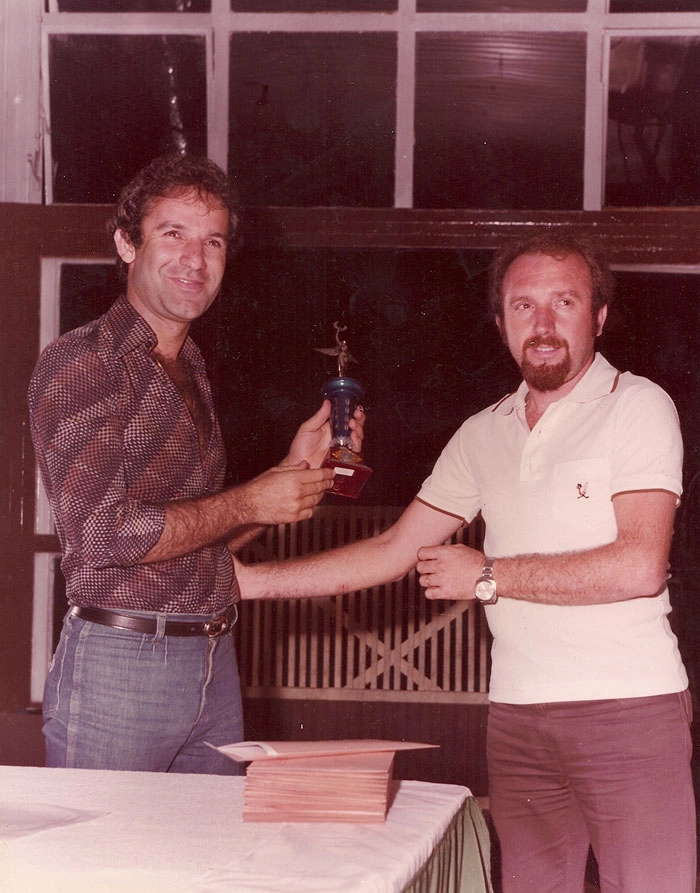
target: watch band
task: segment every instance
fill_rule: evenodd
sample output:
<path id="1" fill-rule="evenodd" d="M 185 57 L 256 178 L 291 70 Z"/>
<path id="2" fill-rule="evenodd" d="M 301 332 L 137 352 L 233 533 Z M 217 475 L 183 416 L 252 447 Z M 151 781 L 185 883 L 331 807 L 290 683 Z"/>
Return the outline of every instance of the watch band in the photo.
<path id="1" fill-rule="evenodd" d="M 490 605 L 495 604 L 498 598 L 496 582 L 493 575 L 493 567 L 494 559 L 485 556 L 481 576 L 477 579 L 475 589 L 475 596 L 477 600 L 486 605 Z"/>

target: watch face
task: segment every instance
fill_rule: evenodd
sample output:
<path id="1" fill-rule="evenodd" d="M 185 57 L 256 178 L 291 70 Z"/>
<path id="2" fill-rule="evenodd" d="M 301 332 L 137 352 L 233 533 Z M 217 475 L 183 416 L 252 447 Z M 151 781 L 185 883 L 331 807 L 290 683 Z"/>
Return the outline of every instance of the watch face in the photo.
<path id="1" fill-rule="evenodd" d="M 483 603 L 494 603 L 496 600 L 496 584 L 494 580 L 481 580 L 477 582 L 475 590 L 476 598 Z"/>

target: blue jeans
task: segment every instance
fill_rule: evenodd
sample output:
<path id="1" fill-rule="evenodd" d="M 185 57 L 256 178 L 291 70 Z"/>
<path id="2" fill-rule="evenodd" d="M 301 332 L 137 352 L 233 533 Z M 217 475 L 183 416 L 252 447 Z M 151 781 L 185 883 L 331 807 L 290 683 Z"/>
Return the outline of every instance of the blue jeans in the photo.
<path id="1" fill-rule="evenodd" d="M 598 860 L 601 893 L 694 893 L 696 876 L 695 809 L 690 764 L 692 747 L 689 730 L 692 710 L 688 691 L 666 695 L 615 700 L 525 705 L 490 704 L 488 726 L 489 802 L 502 852 L 503 893 L 581 893 L 589 841 Z"/>
<path id="2" fill-rule="evenodd" d="M 243 720 L 239 676 L 233 639 L 230 634 L 217 638 L 150 635 L 115 629 L 67 615 L 46 682 L 43 708 L 47 766 L 56 767 L 178 772 L 232 775 L 242 774 L 242 766 L 209 747 L 243 740 Z"/>

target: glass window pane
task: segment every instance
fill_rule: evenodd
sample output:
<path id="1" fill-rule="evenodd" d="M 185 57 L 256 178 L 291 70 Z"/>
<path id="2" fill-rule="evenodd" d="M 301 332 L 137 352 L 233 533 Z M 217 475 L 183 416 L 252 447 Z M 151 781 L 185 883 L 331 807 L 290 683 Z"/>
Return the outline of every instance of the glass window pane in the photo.
<path id="1" fill-rule="evenodd" d="M 615 39 L 611 44 L 609 81 L 605 203 L 610 206 L 700 205 L 700 40 L 696 37 L 641 38 L 626 37 Z"/>
<path id="2" fill-rule="evenodd" d="M 54 202 L 112 203 L 126 180 L 154 157 L 168 151 L 206 152 L 206 51 L 204 37 L 168 36 L 51 35 L 49 47 L 50 90 Z"/>
<path id="3" fill-rule="evenodd" d="M 578 12 L 587 10 L 587 0 L 417 0 L 417 12 L 472 12 L 476 11 L 495 12 L 550 12 L 559 11 Z"/>
<path id="4" fill-rule="evenodd" d="M 238 181 L 244 204 L 301 205 L 392 206 L 393 200 L 394 143 L 396 76 L 396 38 L 394 34 L 327 34 L 244 34 L 231 36 L 231 70 L 229 168 Z"/>
<path id="5" fill-rule="evenodd" d="M 211 0 L 59 0 L 58 5 L 59 12 L 211 12 Z"/>
<path id="6" fill-rule="evenodd" d="M 610 13 L 634 13 L 657 12 L 669 13 L 674 12 L 685 12 L 700 11 L 700 0 L 610 0 Z"/>
<path id="7" fill-rule="evenodd" d="M 577 34 L 502 33 L 498 34 L 467 33 L 445 34 L 417 34 L 417 56 L 414 183 L 414 204 L 419 207 L 459 207 L 493 209 L 579 209 L 582 205 L 583 181 L 585 82 L 585 35 Z"/>
<path id="8" fill-rule="evenodd" d="M 65 333 L 85 324 L 106 312 L 118 295 L 124 290 L 115 264 L 85 264 L 65 262 L 61 264 L 60 289 L 59 335 Z"/>
<path id="9" fill-rule="evenodd" d="M 398 0 L 231 0 L 231 10 L 242 12 L 326 12 L 330 11 L 347 12 L 367 11 L 374 12 L 385 12 L 397 10 Z"/>
<path id="10" fill-rule="evenodd" d="M 700 402 L 697 398 L 700 387 L 700 367 L 697 362 L 700 345 L 700 275 L 652 272 L 619 271 L 615 273 L 616 293 L 600 343 L 600 350 L 617 368 L 648 377 L 666 390 L 675 402 L 679 413 L 685 444 L 687 471 L 697 471 L 700 454 Z"/>

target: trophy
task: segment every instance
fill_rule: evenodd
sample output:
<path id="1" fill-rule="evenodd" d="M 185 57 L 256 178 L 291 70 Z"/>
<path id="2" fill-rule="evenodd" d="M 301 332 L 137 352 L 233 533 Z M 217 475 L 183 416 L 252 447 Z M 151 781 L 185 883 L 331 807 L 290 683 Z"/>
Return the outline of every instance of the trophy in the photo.
<path id="1" fill-rule="evenodd" d="M 364 463 L 362 455 L 356 452 L 353 448 L 349 423 L 363 395 L 363 389 L 359 382 L 346 376 L 347 368 L 350 362 L 356 362 L 349 352 L 347 343 L 340 335 L 348 328 L 334 322 L 336 346 L 331 348 L 314 348 L 320 353 L 337 357 L 338 376 L 326 382 L 323 389 L 323 396 L 331 402 L 331 443 L 328 455 L 321 466 L 335 469 L 335 477 L 331 493 L 354 498 L 358 496 L 371 471 Z"/>

